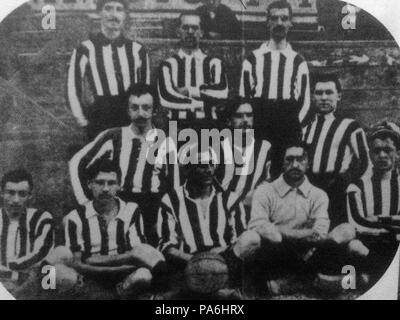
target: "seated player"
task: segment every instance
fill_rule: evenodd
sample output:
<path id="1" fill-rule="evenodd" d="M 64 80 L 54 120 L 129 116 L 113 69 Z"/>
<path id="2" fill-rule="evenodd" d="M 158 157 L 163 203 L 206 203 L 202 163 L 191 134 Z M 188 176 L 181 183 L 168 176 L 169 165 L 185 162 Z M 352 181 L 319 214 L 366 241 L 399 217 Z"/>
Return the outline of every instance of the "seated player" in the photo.
<path id="1" fill-rule="evenodd" d="M 47 256 L 53 245 L 54 234 L 53 229 L 53 219 L 50 213 L 40 210 L 28 207 L 28 204 L 32 197 L 33 187 L 33 180 L 31 174 L 24 170 L 20 169 L 6 173 L 3 177 L 1 183 L 3 205 L 0 211 L 0 248 L 1 252 L 0 261 L 0 282 L 15 296 L 28 298 L 31 294 L 36 295 L 33 286 L 36 282 L 38 274 L 38 267 L 41 261 Z"/>
<path id="2" fill-rule="evenodd" d="M 330 261 L 335 258 L 340 257 L 339 244 L 347 245 L 356 235 L 351 225 L 340 225 L 329 234 L 330 221 L 328 214 L 329 199 L 324 191 L 312 185 L 306 176 L 306 172 L 308 168 L 308 154 L 303 143 L 295 143 L 288 146 L 284 156 L 283 175 L 273 182 L 260 185 L 256 190 L 253 199 L 249 229 L 254 230 L 259 234 L 262 240 L 262 245 L 252 273 L 274 280 L 271 293 L 276 294 L 282 293 L 279 286 L 280 280 L 289 279 L 294 275 L 303 275 L 305 280 L 314 279 L 317 271 L 332 272 L 337 272 L 342 261 Z M 262 281 L 257 283 L 263 285 Z"/>
<path id="3" fill-rule="evenodd" d="M 49 264 L 56 266 L 57 274 L 57 283 L 62 283 L 67 279 L 75 279 L 77 283 L 83 275 L 83 285 L 76 294 L 87 294 L 86 298 L 99 291 L 115 294 L 114 288 L 117 284 L 117 293 L 123 297 L 133 296 L 151 285 L 153 275 L 162 268 L 164 261 L 162 254 L 152 247 L 146 244 L 143 234 L 143 221 L 141 212 L 136 203 L 126 203 L 116 196 L 120 183 L 120 172 L 118 168 L 112 161 L 104 159 L 98 159 L 87 170 L 88 186 L 92 193 L 93 200 L 79 207 L 67 215 L 64 220 L 66 243 L 66 248 L 61 247 L 56 249 L 47 260 Z M 88 284 L 95 288 L 95 292 L 88 292 Z M 63 287 L 60 291 L 66 291 Z"/>
<path id="4" fill-rule="evenodd" d="M 385 123 L 375 128 L 369 137 L 370 155 L 373 165 L 373 174 L 364 176 L 356 183 L 349 186 L 347 192 L 347 205 L 349 220 L 355 227 L 357 231 L 357 240 L 352 242 L 352 246 L 356 248 L 361 258 L 356 262 L 363 271 L 372 276 L 371 282 L 378 280 L 389 266 L 395 256 L 398 246 L 396 238 L 396 227 L 399 234 L 400 218 L 400 178 L 396 169 L 396 162 L 399 155 L 400 145 L 400 136 L 389 123 Z"/>
<path id="5" fill-rule="evenodd" d="M 174 267 L 174 271 L 183 270 L 196 253 L 211 252 L 220 254 L 227 263 L 232 283 L 237 281 L 237 271 L 242 261 L 256 249 L 260 242 L 259 236 L 255 233 L 244 232 L 245 226 L 243 205 L 237 202 L 238 196 L 231 192 L 223 192 L 214 186 L 215 175 L 215 164 L 218 162 L 214 150 L 209 148 L 203 152 L 197 153 L 197 145 L 193 145 L 188 153 L 199 163 L 188 164 L 186 181 L 184 185 L 164 196 L 159 213 L 158 231 L 160 238 L 160 250 L 165 256 L 168 263 Z"/>
<path id="6" fill-rule="evenodd" d="M 233 130 L 233 142 L 229 139 L 225 139 L 222 143 L 225 165 L 219 167 L 223 169 L 218 174 L 218 179 L 221 180 L 221 184 L 224 189 L 237 193 L 244 202 L 246 209 L 251 205 L 251 199 L 255 189 L 259 183 L 268 179 L 269 172 L 271 144 L 267 141 L 254 138 L 254 113 L 253 107 L 250 102 L 244 99 L 239 98 L 234 100 L 230 107 L 229 127 Z M 241 132 L 242 138 L 238 139 L 237 132 Z"/>

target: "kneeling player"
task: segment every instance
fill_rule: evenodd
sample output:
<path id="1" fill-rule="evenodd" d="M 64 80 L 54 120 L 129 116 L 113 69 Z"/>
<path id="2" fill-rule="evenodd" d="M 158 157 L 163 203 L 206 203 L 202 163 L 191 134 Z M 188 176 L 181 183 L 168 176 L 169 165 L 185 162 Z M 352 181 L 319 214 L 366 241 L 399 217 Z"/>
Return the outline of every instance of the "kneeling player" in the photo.
<path id="1" fill-rule="evenodd" d="M 66 240 L 66 247 L 57 248 L 48 259 L 48 263 L 56 266 L 57 283 L 61 285 L 60 291 L 65 291 L 72 287 L 79 288 L 78 293 L 91 298 L 100 291 L 113 297 L 115 284 L 119 295 L 123 297 L 130 297 L 150 287 L 154 275 L 164 266 L 164 258 L 160 252 L 145 243 L 143 232 L 143 222 L 141 213 L 136 203 L 125 203 L 116 196 L 119 189 L 120 175 L 118 168 L 110 160 L 99 159 L 87 170 L 88 184 L 94 199 L 81 206 L 67 215 L 64 220 Z M 62 284 L 68 284 L 68 288 L 62 288 Z M 90 287 L 94 288 L 96 292 L 91 292 Z M 83 280 L 78 287 L 79 279 Z"/>
<path id="2" fill-rule="evenodd" d="M 256 233 L 243 232 L 246 227 L 244 207 L 242 203 L 237 201 L 239 196 L 234 193 L 221 191 L 215 184 L 215 171 L 218 160 L 214 150 L 209 148 L 203 152 L 197 153 L 197 145 L 193 145 L 188 152 L 196 162 L 187 164 L 187 177 L 184 185 L 164 196 L 159 213 L 158 231 L 160 236 L 160 249 L 165 256 L 167 261 L 177 269 L 183 270 L 196 254 L 207 252 L 218 253 L 225 259 L 229 272 L 230 280 L 235 281 L 243 259 L 252 254 L 259 245 L 260 239 Z"/>
<path id="3" fill-rule="evenodd" d="M 21 169 L 6 173 L 2 179 L 1 186 L 3 205 L 0 211 L 0 247 L 1 251 L 0 266 L 0 280 L 11 293 L 18 298 L 34 298 L 39 292 L 36 284 L 37 277 L 40 273 L 38 268 L 41 261 L 46 257 L 53 245 L 53 219 L 50 213 L 28 207 L 29 200 L 32 198 L 33 184 L 33 180 L 31 174 Z"/>
<path id="4" fill-rule="evenodd" d="M 355 263 L 361 270 L 372 277 L 371 282 L 376 282 L 383 274 L 394 258 L 398 247 L 396 236 L 399 232 L 400 220 L 400 178 L 396 169 L 396 163 L 400 146 L 400 136 L 389 122 L 375 127 L 369 138 L 370 154 L 373 165 L 373 174 L 362 177 L 357 183 L 350 185 L 347 191 L 347 205 L 350 222 L 357 228 L 357 239 L 351 243 L 352 250 L 359 253 Z"/>

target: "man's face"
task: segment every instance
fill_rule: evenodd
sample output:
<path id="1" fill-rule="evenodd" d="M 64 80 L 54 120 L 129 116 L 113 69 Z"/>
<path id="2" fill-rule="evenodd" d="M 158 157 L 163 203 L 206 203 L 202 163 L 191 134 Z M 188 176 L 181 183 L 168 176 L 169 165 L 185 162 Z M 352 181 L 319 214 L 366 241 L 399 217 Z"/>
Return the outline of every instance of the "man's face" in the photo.
<path id="1" fill-rule="evenodd" d="M 115 1 L 111 1 L 105 3 L 100 13 L 101 19 L 101 24 L 106 28 L 111 30 L 118 31 L 122 29 L 125 21 L 126 19 L 126 13 L 124 7 L 121 3 Z"/>
<path id="2" fill-rule="evenodd" d="M 336 111 L 338 102 L 341 100 L 341 95 L 338 91 L 335 82 L 331 81 L 329 82 L 318 82 L 315 87 L 313 97 L 316 110 L 319 114 L 328 114 Z"/>
<path id="3" fill-rule="evenodd" d="M 154 100 L 151 94 L 145 94 L 141 96 L 130 96 L 128 103 L 128 114 L 133 124 L 138 127 L 141 128 L 148 126 L 152 122 L 153 108 Z"/>
<path id="4" fill-rule="evenodd" d="M 288 33 L 292 25 L 290 15 L 289 9 L 287 8 L 282 9 L 276 8 L 270 9 L 267 25 L 271 38 L 278 42 L 283 40 L 287 38 Z"/>
<path id="5" fill-rule="evenodd" d="M 254 118 L 253 109 L 251 105 L 247 103 L 241 105 L 233 115 L 232 118 L 231 122 L 233 130 L 234 129 L 252 129 L 254 124 Z"/>
<path id="6" fill-rule="evenodd" d="M 191 164 L 190 170 L 189 177 L 192 181 L 196 181 L 196 184 L 200 184 L 203 186 L 213 185 L 214 176 L 216 169 L 216 165 L 212 163 L 208 150 L 198 156 L 197 164 Z"/>
<path id="7" fill-rule="evenodd" d="M 206 0 L 204 1 L 206 5 L 210 11 L 214 10 L 220 5 L 221 1 L 222 0 Z"/>
<path id="8" fill-rule="evenodd" d="M 108 202 L 116 197 L 117 193 L 120 189 L 117 173 L 115 172 L 101 172 L 91 181 L 90 181 L 88 185 L 90 190 L 92 191 L 93 198 L 97 201 L 104 202 Z"/>
<path id="9" fill-rule="evenodd" d="M 185 15 L 181 17 L 181 22 L 180 26 L 178 30 L 178 35 L 181 40 L 181 44 L 183 48 L 193 50 L 199 48 L 200 40 L 203 36 L 203 32 L 201 29 L 201 20 L 199 16 L 193 15 Z"/>
<path id="10" fill-rule="evenodd" d="M 284 174 L 287 179 L 294 182 L 299 181 L 303 179 L 308 168 L 308 158 L 303 148 L 299 147 L 292 147 L 287 149 L 284 158 L 284 165 L 283 163 Z"/>
<path id="11" fill-rule="evenodd" d="M 29 185 L 28 181 L 23 181 L 19 182 L 7 182 L 2 192 L 4 207 L 6 211 L 9 215 L 13 217 L 17 217 L 26 212 L 26 207 L 27 209 L 28 202 L 31 198 L 31 189 Z"/>
<path id="12" fill-rule="evenodd" d="M 399 155 L 396 147 L 394 141 L 390 138 L 381 139 L 377 138 L 372 142 L 370 150 L 371 159 L 373 163 L 374 169 L 383 172 L 387 172 L 393 170 Z"/>

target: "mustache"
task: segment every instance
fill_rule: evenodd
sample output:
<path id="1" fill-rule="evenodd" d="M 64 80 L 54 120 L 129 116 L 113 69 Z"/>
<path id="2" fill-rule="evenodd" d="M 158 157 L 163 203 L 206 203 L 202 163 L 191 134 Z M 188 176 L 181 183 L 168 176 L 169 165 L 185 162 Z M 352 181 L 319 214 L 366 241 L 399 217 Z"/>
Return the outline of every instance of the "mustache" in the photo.
<path id="1" fill-rule="evenodd" d="M 285 27 L 282 25 L 278 25 L 273 28 L 273 32 L 283 32 L 285 31 Z"/>

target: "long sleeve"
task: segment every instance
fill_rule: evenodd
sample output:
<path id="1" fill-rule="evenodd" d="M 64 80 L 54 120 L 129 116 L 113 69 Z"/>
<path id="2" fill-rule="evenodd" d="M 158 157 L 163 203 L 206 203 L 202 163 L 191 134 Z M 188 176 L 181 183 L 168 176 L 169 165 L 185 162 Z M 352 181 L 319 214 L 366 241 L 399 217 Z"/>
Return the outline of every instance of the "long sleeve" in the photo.
<path id="1" fill-rule="evenodd" d="M 351 136 L 351 148 L 357 162 L 356 164 L 352 163 L 354 168 L 351 173 L 351 178 L 353 182 L 359 179 L 368 172 L 371 168 L 371 164 L 369 156 L 369 150 L 365 133 L 362 128 L 359 128 L 353 132 Z"/>
<path id="2" fill-rule="evenodd" d="M 144 229 L 143 220 L 143 216 L 139 207 L 137 207 L 132 217 L 126 237 L 127 240 L 130 248 L 133 248 L 145 242 Z"/>
<path id="3" fill-rule="evenodd" d="M 351 184 L 347 190 L 347 200 L 346 198 L 347 206 L 347 211 L 349 222 L 361 233 L 365 232 L 369 233 L 380 230 L 382 227 L 379 222 L 373 222 L 366 219 L 367 215 L 365 211 L 360 188 L 356 184 Z"/>
<path id="4" fill-rule="evenodd" d="M 255 62 L 255 56 L 252 54 L 243 62 L 242 67 L 240 82 L 239 93 L 240 97 L 247 98 L 252 98 L 254 94 L 255 82 L 254 68 L 253 65 Z"/>
<path id="5" fill-rule="evenodd" d="M 321 193 L 315 200 L 312 207 L 311 217 L 314 220 L 313 229 L 314 230 L 319 233 L 322 237 L 326 237 L 328 234 L 330 226 L 330 221 L 328 213 L 329 201 L 327 194 Z"/>
<path id="6" fill-rule="evenodd" d="M 139 75 L 138 78 L 139 82 L 146 83 L 144 84 L 150 85 L 150 60 L 147 52 L 143 46 L 139 51 L 139 54 L 141 62 L 141 66 L 139 70 L 138 71 Z"/>
<path id="7" fill-rule="evenodd" d="M 54 230 L 53 219 L 50 213 L 44 212 L 40 217 L 36 224 L 30 232 L 29 236 L 30 238 L 30 248 L 27 254 L 13 261 L 9 261 L 9 268 L 15 271 L 21 271 L 26 269 L 38 263 L 44 259 L 48 254 L 53 246 L 54 238 Z"/>
<path id="8" fill-rule="evenodd" d="M 82 149 L 70 160 L 69 165 L 70 178 L 75 196 L 79 204 L 83 204 L 89 200 L 91 196 L 85 176 L 85 172 L 88 166 L 97 159 L 104 156 L 109 156 L 109 160 L 113 158 L 114 149 L 111 130 L 107 130 L 99 135 L 94 141 L 90 143 Z"/>
<path id="9" fill-rule="evenodd" d="M 247 229 L 246 212 L 242 201 L 241 201 L 236 204 L 231 212 L 233 224 L 232 226 L 233 230 L 232 235 L 233 233 L 233 237 L 232 242 L 234 241 Z"/>
<path id="10" fill-rule="evenodd" d="M 200 93 L 207 98 L 212 99 L 223 100 L 228 98 L 228 93 L 229 91 L 228 86 L 228 82 L 226 73 L 224 65 L 220 59 L 215 58 L 210 61 L 210 83 L 207 83 L 200 86 Z"/>
<path id="11" fill-rule="evenodd" d="M 172 59 L 169 59 L 161 64 L 159 73 L 158 82 L 158 90 L 160 101 L 161 106 L 167 108 L 172 109 L 185 110 L 193 108 L 204 108 L 204 102 L 199 100 L 188 97 L 181 94 L 177 91 L 177 87 L 173 81 L 174 75 L 178 76 L 177 73 L 178 73 L 177 68 L 178 68 L 176 60 Z"/>
<path id="12" fill-rule="evenodd" d="M 86 70 L 88 63 L 88 53 L 86 48 L 82 46 L 73 51 L 70 62 L 68 70 L 67 89 L 67 99 L 73 115 L 81 126 L 86 126 L 88 122 L 85 116 L 82 104 L 83 86 L 83 80 L 85 76 Z"/>
<path id="13" fill-rule="evenodd" d="M 172 247 L 179 249 L 180 243 L 179 238 L 177 232 L 177 223 L 175 218 L 170 207 L 166 203 L 162 202 L 159 211 L 158 215 L 157 230 L 158 236 L 160 240 L 158 250 L 163 253 Z"/>
<path id="14" fill-rule="evenodd" d="M 265 184 L 257 188 L 254 194 L 253 198 L 249 224 L 247 229 L 255 229 L 263 225 L 268 225 L 272 224 L 270 220 L 271 208 L 271 199 L 269 198 L 271 193 L 267 192 L 268 188 Z"/>
<path id="15" fill-rule="evenodd" d="M 77 217 L 77 213 L 78 212 L 74 211 L 65 217 L 63 222 L 65 238 L 65 246 L 70 249 L 72 253 L 80 252 L 84 252 L 84 241 L 82 235 L 82 225 L 80 219 L 74 219 L 74 217 Z"/>
<path id="16" fill-rule="evenodd" d="M 299 119 L 300 123 L 304 126 L 305 122 L 309 116 L 311 103 L 310 88 L 310 82 L 309 71 L 308 66 L 306 61 L 303 61 L 300 65 L 298 70 L 297 79 L 297 88 L 299 96 L 298 100 L 301 104 L 301 108 L 299 114 Z"/>

